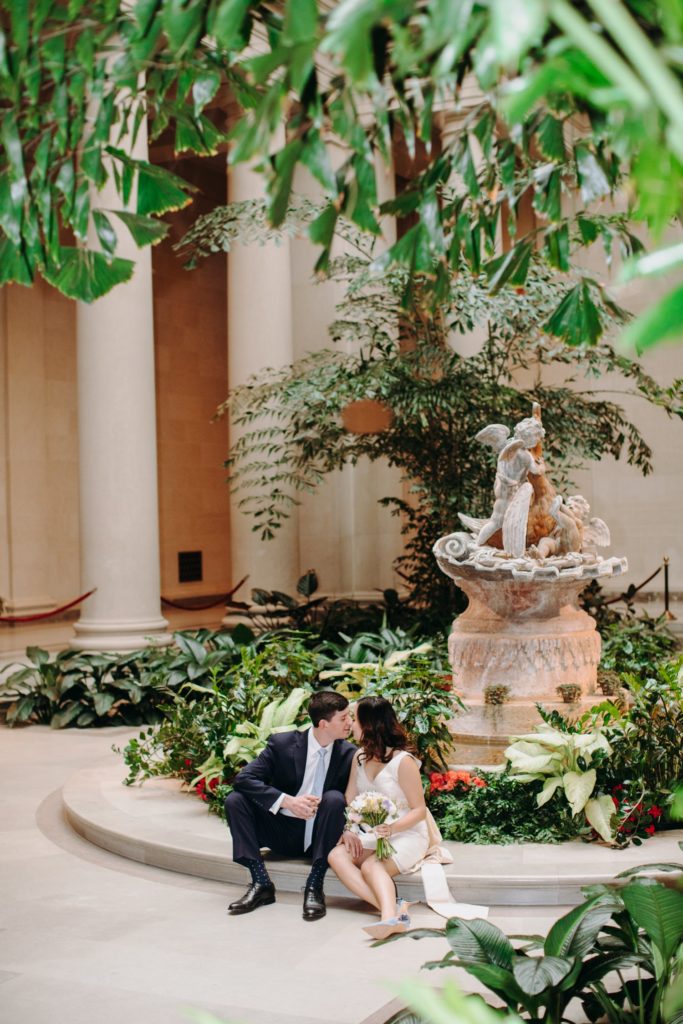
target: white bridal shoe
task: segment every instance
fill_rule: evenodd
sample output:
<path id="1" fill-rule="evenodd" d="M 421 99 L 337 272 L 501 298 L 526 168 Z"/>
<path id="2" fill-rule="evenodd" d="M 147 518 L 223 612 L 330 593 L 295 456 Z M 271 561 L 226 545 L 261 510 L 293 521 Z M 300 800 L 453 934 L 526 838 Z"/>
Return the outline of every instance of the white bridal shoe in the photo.
<path id="1" fill-rule="evenodd" d="M 408 926 L 404 920 L 400 920 L 397 916 L 373 925 L 362 928 L 372 939 L 379 940 L 385 939 L 394 934 L 402 933 L 406 931 Z"/>

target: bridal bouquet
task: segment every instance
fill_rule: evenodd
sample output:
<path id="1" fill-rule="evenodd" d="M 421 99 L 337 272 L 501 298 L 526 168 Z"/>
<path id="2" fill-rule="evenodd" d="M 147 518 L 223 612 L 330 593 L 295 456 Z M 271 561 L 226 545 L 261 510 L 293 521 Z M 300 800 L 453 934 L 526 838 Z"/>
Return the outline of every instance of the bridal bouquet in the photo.
<path id="1" fill-rule="evenodd" d="M 397 820 L 397 809 L 394 803 L 387 797 L 377 791 L 367 791 L 358 795 L 346 809 L 346 817 L 350 830 L 358 834 L 371 832 L 375 827 L 386 823 L 390 824 Z M 377 836 L 376 855 L 379 860 L 387 859 L 396 852 L 394 847 L 388 839 Z"/>

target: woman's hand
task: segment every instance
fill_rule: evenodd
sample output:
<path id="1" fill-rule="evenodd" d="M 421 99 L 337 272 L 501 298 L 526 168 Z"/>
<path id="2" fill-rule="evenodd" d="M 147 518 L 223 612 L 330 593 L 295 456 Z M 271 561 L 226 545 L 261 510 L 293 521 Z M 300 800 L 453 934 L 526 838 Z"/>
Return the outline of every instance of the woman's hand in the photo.
<path id="1" fill-rule="evenodd" d="M 357 834 L 346 829 L 342 834 L 340 841 L 351 856 L 355 860 L 361 857 L 364 851 L 361 841 Z"/>
<path id="2" fill-rule="evenodd" d="M 392 824 L 386 823 L 373 827 L 373 831 L 375 835 L 381 838 L 390 838 L 393 834 Z"/>

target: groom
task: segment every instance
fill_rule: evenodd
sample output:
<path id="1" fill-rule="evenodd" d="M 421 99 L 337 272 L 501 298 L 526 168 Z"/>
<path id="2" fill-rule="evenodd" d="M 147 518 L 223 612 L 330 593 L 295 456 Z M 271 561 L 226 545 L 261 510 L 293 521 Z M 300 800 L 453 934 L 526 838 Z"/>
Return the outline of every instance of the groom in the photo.
<path id="1" fill-rule="evenodd" d="M 233 782 L 234 789 L 226 798 L 225 807 L 233 843 L 233 860 L 247 867 L 253 879 L 244 896 L 229 905 L 229 914 L 243 914 L 275 902 L 275 889 L 261 854 L 262 847 L 290 858 L 310 857 L 313 863 L 304 888 L 303 919 L 310 921 L 323 917 L 326 912 L 323 884 L 328 854 L 338 841 L 345 824 L 345 792 L 355 747 L 346 741 L 352 727 L 347 698 L 333 691 L 322 691 L 313 695 L 307 708 L 313 726 L 307 730 L 273 734 L 261 754 L 242 769 Z"/>

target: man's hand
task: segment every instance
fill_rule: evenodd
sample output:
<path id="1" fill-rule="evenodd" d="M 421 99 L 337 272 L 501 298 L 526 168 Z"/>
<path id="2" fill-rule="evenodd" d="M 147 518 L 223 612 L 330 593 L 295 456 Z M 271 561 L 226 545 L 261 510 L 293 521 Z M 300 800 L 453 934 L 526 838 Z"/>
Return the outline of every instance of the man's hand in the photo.
<path id="1" fill-rule="evenodd" d="M 356 833 L 347 830 L 342 833 L 342 841 L 345 848 L 350 855 L 354 860 L 358 859 L 363 853 L 363 847 L 360 838 Z"/>
<path id="2" fill-rule="evenodd" d="M 281 808 L 290 811 L 295 817 L 306 820 L 311 819 L 316 813 L 320 801 L 318 797 L 310 794 L 304 794 L 299 796 L 285 796 Z"/>

